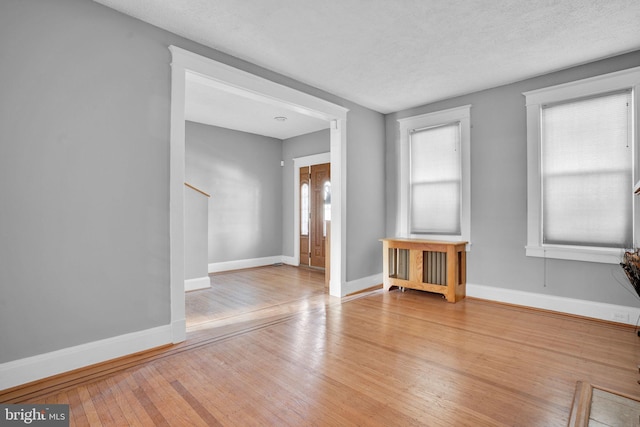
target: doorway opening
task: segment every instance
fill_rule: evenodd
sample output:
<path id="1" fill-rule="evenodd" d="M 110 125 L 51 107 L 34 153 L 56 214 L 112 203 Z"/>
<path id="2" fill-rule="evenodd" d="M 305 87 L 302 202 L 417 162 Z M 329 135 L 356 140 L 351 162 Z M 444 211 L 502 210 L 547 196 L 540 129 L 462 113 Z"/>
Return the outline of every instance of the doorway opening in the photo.
<path id="1" fill-rule="evenodd" d="M 300 265 L 316 268 L 325 269 L 327 262 L 326 256 L 327 252 L 328 232 L 327 221 L 330 221 L 331 197 L 330 163 L 325 163 L 300 167 L 299 171 L 300 207 L 299 211 L 300 225 L 299 231 L 300 249 Z"/>
<path id="2" fill-rule="evenodd" d="M 172 63 L 170 155 L 170 287 L 172 341 L 175 343 L 186 340 L 185 298 L 184 285 L 184 190 L 185 168 L 185 88 L 186 72 L 192 72 L 206 77 L 222 90 L 262 102 L 269 103 L 330 122 L 330 154 L 333 201 L 330 208 L 332 220 L 331 264 L 329 293 L 334 296 L 343 296 L 342 290 L 346 275 L 345 264 L 346 253 L 343 226 L 346 220 L 346 207 L 344 202 L 346 169 L 346 115 L 348 110 L 340 106 L 227 65 L 171 45 Z M 295 259 L 298 252 L 293 253 Z"/>

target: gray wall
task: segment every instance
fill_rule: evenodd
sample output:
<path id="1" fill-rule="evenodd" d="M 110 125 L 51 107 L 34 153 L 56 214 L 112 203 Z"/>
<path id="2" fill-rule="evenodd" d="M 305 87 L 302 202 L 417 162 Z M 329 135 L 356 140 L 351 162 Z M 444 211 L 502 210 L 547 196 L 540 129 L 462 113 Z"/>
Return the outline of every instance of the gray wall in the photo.
<path id="1" fill-rule="evenodd" d="M 11 0 L 0 2 L 0 94 L 0 290 L 0 363 L 170 323 L 169 282 L 169 167 L 169 56 L 167 35 L 88 1 L 31 1 Z"/>
<path id="2" fill-rule="evenodd" d="M 185 279 L 199 279 L 208 277 L 208 244 L 209 198 L 205 195 L 191 188 L 187 187 L 184 193 L 184 235 L 185 247 L 184 251 Z"/>
<path id="3" fill-rule="evenodd" d="M 508 85 L 447 100 L 386 116 L 387 145 L 386 150 L 388 208 L 387 213 L 387 232 L 393 233 L 396 219 L 397 195 L 398 118 L 471 104 L 471 250 L 468 256 L 468 283 L 616 304 L 638 306 L 638 299 L 630 296 L 628 285 L 618 265 L 534 258 L 524 256 L 527 237 L 527 174 L 525 100 L 523 92 L 628 68 L 640 65 L 640 51 L 626 55 L 573 68 Z"/>
<path id="4" fill-rule="evenodd" d="M 384 137 L 385 127 L 384 122 L 379 121 L 380 114 L 361 108 L 355 108 L 349 112 L 348 120 L 350 124 L 347 134 L 347 161 L 348 165 L 347 178 L 347 245 L 346 249 L 347 259 L 347 282 L 382 272 L 382 245 L 378 240 L 385 237 L 385 212 L 386 208 L 385 187 L 385 142 Z"/>
<path id="5" fill-rule="evenodd" d="M 202 46 L 87 0 L 3 0 L 0 4 L 0 94 L 0 295 L 0 363 L 170 323 L 169 242 L 169 165 L 170 53 L 167 47 L 171 44 L 349 108 L 347 175 L 347 280 L 351 280 L 381 272 L 378 257 L 368 258 L 379 251 L 378 238 L 384 233 L 383 186 L 384 117 L 380 114 L 262 68 Z M 360 154 L 374 162 L 373 166 L 361 161 Z M 369 176 L 366 189 L 357 188 Z"/>
<path id="6" fill-rule="evenodd" d="M 282 254 L 282 168 L 280 164 L 282 156 L 282 141 L 278 139 L 186 121 L 185 135 L 186 151 L 186 181 L 210 193 L 212 197 L 209 207 L 208 259 L 209 263 L 277 256 Z"/>
<path id="7" fill-rule="evenodd" d="M 284 256 L 294 257 L 294 239 L 295 237 L 293 228 L 294 220 L 294 172 L 294 163 L 293 159 L 311 155 L 325 153 L 330 151 L 330 134 L 328 129 L 319 131 L 283 140 L 282 153 L 282 157 L 284 162 L 282 187 L 283 197 L 283 205 L 282 228 L 283 232 L 282 253 Z"/>
<path id="8" fill-rule="evenodd" d="M 385 123 L 383 115 L 347 101 L 339 102 L 333 97 L 326 98 L 349 109 L 347 116 L 347 152 L 345 160 L 347 164 L 347 176 L 342 178 L 346 181 L 346 203 L 347 219 L 343 231 L 346 235 L 346 280 L 351 281 L 382 273 L 382 247 L 379 239 L 385 236 Z M 292 176 L 293 165 L 291 159 L 308 155 L 322 153 L 329 150 L 329 131 L 325 130 L 285 141 L 283 148 L 283 157 L 285 161 L 284 202 L 283 255 L 293 256 L 292 226 L 288 225 L 287 221 L 293 221 L 292 210 L 285 207 L 293 202 L 293 196 L 289 193 L 287 179 Z"/>

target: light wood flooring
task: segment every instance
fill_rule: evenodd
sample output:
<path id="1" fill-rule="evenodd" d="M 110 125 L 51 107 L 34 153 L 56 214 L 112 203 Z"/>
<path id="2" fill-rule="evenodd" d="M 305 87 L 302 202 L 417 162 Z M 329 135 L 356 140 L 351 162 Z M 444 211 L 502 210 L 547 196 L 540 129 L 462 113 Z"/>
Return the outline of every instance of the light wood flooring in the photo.
<path id="1" fill-rule="evenodd" d="M 332 299 L 325 294 L 323 271 L 309 268 L 297 268 L 285 265 L 216 273 L 210 275 L 212 288 L 186 293 L 186 310 L 187 328 L 189 332 L 206 329 L 211 329 L 224 324 L 236 323 L 240 321 L 264 318 L 268 316 L 296 312 L 315 303 L 323 304 Z"/>
<path id="2" fill-rule="evenodd" d="M 374 291 L 342 299 L 324 296 L 322 273 L 280 265 L 212 276 L 214 289 L 188 294 L 189 333 L 187 342 L 123 361 L 120 367 L 113 363 L 55 386 L 42 382 L 42 390 L 9 394 L 12 402 L 70 403 L 72 425 L 228 426 L 566 426 L 569 419 L 577 381 L 583 381 L 631 396 L 640 396 L 638 365 L 640 361 L 640 339 L 631 327 L 468 298 L 455 304 L 447 303 L 441 296 L 417 291 Z M 269 295 L 269 288 L 258 284 L 271 282 L 282 286 L 289 295 Z M 252 300 L 257 304 L 250 312 L 235 311 L 246 302 Z M 233 290 L 215 288 L 235 280 Z M 225 299 L 212 296 L 217 290 L 226 293 Z"/>

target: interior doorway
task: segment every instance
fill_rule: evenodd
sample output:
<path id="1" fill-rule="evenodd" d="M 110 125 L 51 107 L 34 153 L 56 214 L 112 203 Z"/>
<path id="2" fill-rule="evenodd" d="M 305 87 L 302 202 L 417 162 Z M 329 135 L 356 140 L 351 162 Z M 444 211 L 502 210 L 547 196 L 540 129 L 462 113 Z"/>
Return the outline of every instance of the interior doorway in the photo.
<path id="1" fill-rule="evenodd" d="M 299 232 L 300 246 L 300 265 L 325 269 L 326 264 L 327 242 L 327 221 L 330 221 L 331 203 L 330 163 L 322 163 L 301 167 L 299 172 L 300 176 L 300 228 Z"/>
<path id="2" fill-rule="evenodd" d="M 332 263 L 330 285 L 330 294 L 334 296 L 343 296 L 343 285 L 346 280 L 346 243 L 343 225 L 346 221 L 346 180 L 346 126 L 348 109 L 338 105 L 247 72 L 185 50 L 175 46 L 169 46 L 172 56 L 171 69 L 171 97 L 169 211 L 170 245 L 170 295 L 171 317 L 170 322 L 172 342 L 176 343 L 186 340 L 184 276 L 184 189 L 185 167 L 185 89 L 186 72 L 191 72 L 208 77 L 212 84 L 226 91 L 251 99 L 276 105 L 327 121 L 330 125 L 330 155 L 331 159 L 333 200 L 331 207 L 333 223 L 332 228 L 333 235 L 331 253 Z M 294 251 L 294 258 L 298 257 L 298 251 Z M 299 239 L 294 239 L 296 247 Z"/>

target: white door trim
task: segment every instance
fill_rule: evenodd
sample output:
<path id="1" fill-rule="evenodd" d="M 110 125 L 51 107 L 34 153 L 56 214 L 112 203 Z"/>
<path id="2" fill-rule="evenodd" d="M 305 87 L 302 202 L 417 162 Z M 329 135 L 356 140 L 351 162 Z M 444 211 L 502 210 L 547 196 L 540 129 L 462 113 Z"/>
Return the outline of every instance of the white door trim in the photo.
<path id="1" fill-rule="evenodd" d="M 171 321 L 174 343 L 186 340 L 184 280 L 184 211 L 185 145 L 185 83 L 186 73 L 194 73 L 210 79 L 220 89 L 328 121 L 331 125 L 331 137 L 332 215 L 331 269 L 330 295 L 341 296 L 346 274 L 346 242 L 343 228 L 346 221 L 346 125 L 348 109 L 338 105 L 236 68 L 196 54 L 175 46 L 169 46 L 172 56 L 170 138 L 170 278 L 171 300 Z"/>

